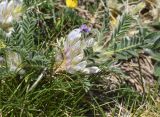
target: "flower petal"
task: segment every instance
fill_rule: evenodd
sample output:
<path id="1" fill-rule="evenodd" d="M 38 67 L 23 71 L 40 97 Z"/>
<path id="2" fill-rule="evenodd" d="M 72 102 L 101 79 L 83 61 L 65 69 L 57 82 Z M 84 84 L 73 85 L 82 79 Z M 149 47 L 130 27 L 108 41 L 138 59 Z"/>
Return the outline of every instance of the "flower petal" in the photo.
<path id="1" fill-rule="evenodd" d="M 75 66 L 73 68 L 77 71 L 81 71 L 86 67 L 87 63 L 86 61 L 83 61 L 81 62 Z"/>
<path id="2" fill-rule="evenodd" d="M 18 69 L 20 66 L 22 62 L 22 58 L 21 58 L 20 54 L 17 53 L 12 51 L 8 51 L 7 54 L 7 64 L 9 68 L 10 71 L 14 71 Z"/>
<path id="3" fill-rule="evenodd" d="M 82 61 L 84 54 L 82 53 L 77 56 L 73 58 L 72 63 L 72 64 L 76 64 L 80 62 L 81 61 Z"/>
<path id="4" fill-rule="evenodd" d="M 92 29 L 85 24 L 83 24 L 83 26 L 82 24 L 80 28 L 81 30 L 82 31 L 83 31 L 87 33 L 89 33 L 91 30 Z"/>
<path id="5" fill-rule="evenodd" d="M 77 39 L 79 39 L 81 36 L 81 30 L 79 29 L 75 29 L 71 31 L 68 35 L 67 40 L 71 43 Z"/>
<path id="6" fill-rule="evenodd" d="M 17 1 L 13 0 L 8 1 L 10 0 L 6 0 L 0 3 L 0 24 L 1 28 L 5 28 L 6 31 L 8 27 L 9 28 L 12 26 L 10 25 L 13 20 L 14 19 L 18 19 L 21 13 L 22 5 L 23 4 Z M 17 11 L 19 12 L 15 12 L 15 10 Z"/>
<path id="7" fill-rule="evenodd" d="M 98 67 L 94 66 L 93 67 L 89 67 L 84 69 L 83 72 L 87 74 L 92 74 L 100 72 L 100 69 Z"/>

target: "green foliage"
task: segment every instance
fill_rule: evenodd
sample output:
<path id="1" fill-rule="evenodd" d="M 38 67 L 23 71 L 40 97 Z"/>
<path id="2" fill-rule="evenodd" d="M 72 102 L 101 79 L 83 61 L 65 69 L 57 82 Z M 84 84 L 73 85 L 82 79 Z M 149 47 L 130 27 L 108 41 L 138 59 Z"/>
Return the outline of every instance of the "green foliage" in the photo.
<path id="1" fill-rule="evenodd" d="M 46 3 L 48 2 L 43 0 L 23 0 L 23 4 L 27 7 L 33 7 L 38 6 L 42 4 L 46 4 L 46 6 L 47 6 L 51 5 Z M 52 1 L 47 1 L 49 2 L 50 2 Z"/>
<path id="2" fill-rule="evenodd" d="M 138 52 L 139 51 L 134 51 L 137 49 L 147 44 L 145 43 L 144 42 L 143 35 L 139 30 L 139 33 L 131 37 L 129 36 L 127 36 L 129 30 L 131 26 L 131 24 L 135 22 L 131 16 L 125 13 L 120 17 L 120 18 L 118 23 L 116 27 L 113 29 L 113 33 L 111 34 L 111 38 L 109 42 L 108 46 L 106 50 L 105 55 L 109 56 L 111 55 L 115 55 L 117 59 L 125 59 L 125 60 L 132 57 L 133 56 L 137 56 Z"/>
<path id="3" fill-rule="evenodd" d="M 160 62 L 157 62 L 155 66 L 155 75 L 160 78 Z"/>
<path id="4" fill-rule="evenodd" d="M 85 60 L 90 61 L 90 65 L 94 64 L 103 69 L 100 74 L 95 74 L 87 75 L 79 73 L 73 74 L 68 74 L 64 72 L 57 73 L 53 70 L 55 65 L 55 58 L 57 42 L 61 36 L 65 37 L 71 29 L 73 29 L 86 22 L 82 17 L 78 15 L 76 10 L 61 7 L 58 7 L 57 1 L 51 0 L 46 1 L 42 0 L 24 0 L 25 9 L 26 11 L 21 18 L 20 21 L 14 21 L 13 26 L 13 30 L 10 37 L 4 30 L 0 30 L 0 59 L 3 58 L 0 62 L 0 111 L 2 111 L 3 116 L 15 116 L 20 117 L 31 116 L 53 116 L 57 117 L 72 116 L 88 116 L 92 115 L 97 116 L 105 116 L 106 111 L 104 107 L 107 105 L 107 109 L 119 102 L 123 100 L 127 109 L 134 111 L 143 99 L 142 96 L 132 90 L 127 84 L 122 87 L 126 90 L 111 91 L 109 90 L 104 91 L 100 87 L 107 87 L 102 84 L 96 84 L 96 81 L 108 78 L 109 74 L 117 75 L 120 80 L 126 77 L 122 70 L 112 66 L 122 60 L 127 60 L 133 57 L 138 57 L 140 52 L 145 51 L 143 52 L 151 55 L 155 63 L 155 75 L 160 78 L 160 63 L 159 65 L 160 57 L 160 32 L 151 32 L 138 25 L 134 26 L 139 32 L 134 35 L 129 35 L 128 33 L 132 25 L 136 22 L 130 14 L 125 13 L 119 18 L 117 26 L 112 31 L 110 27 L 110 12 L 108 6 L 107 0 L 104 0 L 104 13 L 102 30 L 96 29 L 88 36 L 94 37 L 97 42 L 100 49 L 98 52 L 94 52 L 94 47 L 87 48 L 84 52 L 86 56 Z M 18 66 L 21 70 L 10 71 L 8 68 L 7 59 L 7 52 L 15 52 L 19 54 L 22 59 L 22 63 Z M 101 96 L 103 100 L 101 102 Z M 20 72 L 22 70 L 25 72 Z M 110 104 L 110 102 L 115 102 Z"/>
<path id="5" fill-rule="evenodd" d="M 139 51 L 136 50 L 138 50 L 144 46 L 145 45 L 144 40 L 145 39 L 141 38 L 141 34 L 137 34 L 139 35 L 136 35 L 132 37 L 125 36 L 120 42 L 115 44 L 114 50 L 113 52 L 109 52 L 109 54 L 115 54 L 118 59 L 124 59 L 128 60 L 127 59 L 132 57 L 134 56 L 138 56 Z"/>
<path id="6" fill-rule="evenodd" d="M 13 32 L 11 37 L 7 40 L 10 41 L 6 43 L 10 44 L 8 45 L 12 47 L 14 46 L 18 46 L 19 48 L 23 48 L 27 50 L 27 51 L 31 51 L 32 49 L 33 47 L 34 49 L 34 40 L 33 35 L 36 25 L 35 26 L 35 21 L 31 18 L 29 18 L 29 16 L 25 18 L 20 22 L 15 24 L 14 27 L 14 32 Z"/>
<path id="7" fill-rule="evenodd" d="M 127 33 L 129 30 L 131 26 L 132 21 L 133 23 L 133 18 L 129 15 L 125 13 L 119 18 L 117 27 L 115 27 L 115 29 L 113 31 L 111 38 L 111 42 L 114 43 L 115 43 L 116 40 Z"/>
<path id="8" fill-rule="evenodd" d="M 69 76 L 66 75 L 62 76 L 57 76 L 57 78 L 56 79 L 47 77 L 44 79 L 42 81 L 34 91 L 30 91 L 30 92 L 27 91 L 32 79 L 31 78 L 32 74 L 29 75 L 25 77 L 31 77 L 26 81 L 18 78 L 13 80 L 11 78 L 7 80 L 3 83 L 3 87 L 1 87 L 1 92 L 3 92 L 1 95 L 1 104 L 4 105 L 2 109 L 4 114 L 4 116 L 12 116 L 10 115 L 19 116 L 31 116 L 29 115 L 36 116 L 64 116 L 67 114 L 72 113 L 72 115 L 82 115 L 84 110 L 79 107 L 81 101 L 84 96 L 83 91 L 83 83 L 81 83 L 80 79 L 76 82 L 71 79 L 68 79 Z"/>
<path id="9" fill-rule="evenodd" d="M 159 55 L 160 51 L 160 32 L 156 32 L 149 34 L 146 38 L 149 44 L 148 47 L 149 45 L 149 50 L 147 50 L 147 54 L 148 52 L 156 62 L 155 65 L 155 75 L 160 78 L 160 72 L 159 74 L 160 70 L 160 63 L 159 65 L 160 61 L 160 53 Z M 148 41 L 151 40 L 153 41 Z"/>
<path id="10" fill-rule="evenodd" d="M 103 28 L 105 32 L 106 32 L 110 31 L 109 26 L 110 21 L 109 18 L 109 11 L 108 4 L 107 0 L 103 0 L 104 2 L 104 10 L 105 8 L 104 12 L 105 10 L 104 15 L 104 20 L 103 18 L 104 23 L 103 21 L 104 25 L 103 23 L 104 27 Z"/>

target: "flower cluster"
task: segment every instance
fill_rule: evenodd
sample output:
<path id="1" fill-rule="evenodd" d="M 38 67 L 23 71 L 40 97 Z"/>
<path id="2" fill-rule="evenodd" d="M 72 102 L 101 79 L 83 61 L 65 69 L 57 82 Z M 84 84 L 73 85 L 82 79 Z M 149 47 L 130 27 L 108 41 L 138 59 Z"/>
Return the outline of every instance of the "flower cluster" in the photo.
<path id="1" fill-rule="evenodd" d="M 11 34 L 12 29 L 11 26 L 11 22 L 12 24 L 13 20 L 15 20 L 19 19 L 20 15 L 21 17 L 22 9 L 22 4 L 19 0 L 19 2 L 15 0 L 5 0 L 1 2 L 0 3 L 0 28 L 1 28 L 8 33 L 5 34 L 8 36 Z M 6 53 L 6 61 L 9 71 L 20 71 L 21 67 L 20 69 L 20 65 L 22 62 L 21 55 L 16 52 L 10 51 L 12 50 L 7 50 Z M 4 48 L 7 46 L 3 43 L 4 42 L 0 40 L 0 49 Z M 4 57 L 0 56 L 0 68 L 2 64 L 2 62 L 4 59 Z"/>
<path id="2" fill-rule="evenodd" d="M 59 49 L 57 54 L 56 57 L 56 64 L 58 64 L 58 68 L 57 68 L 56 72 L 63 71 L 65 71 L 72 74 L 79 71 L 87 74 L 96 73 L 100 71 L 100 69 L 99 68 L 95 66 L 87 67 L 88 63 L 87 62 L 84 58 L 85 57 L 84 53 L 84 49 L 85 49 L 94 45 L 94 39 L 92 38 L 87 40 L 83 39 L 82 38 L 82 33 L 86 32 L 87 33 L 91 30 L 85 25 L 80 26 L 82 27 L 73 30 L 69 33 L 66 39 L 63 43 L 63 49 Z"/>
<path id="3" fill-rule="evenodd" d="M 3 1 L 0 3 L 0 27 L 5 30 L 8 30 L 10 27 L 13 20 L 17 20 L 21 14 L 22 9 L 22 5 L 21 3 L 14 0 L 9 1 L 7 0 Z"/>

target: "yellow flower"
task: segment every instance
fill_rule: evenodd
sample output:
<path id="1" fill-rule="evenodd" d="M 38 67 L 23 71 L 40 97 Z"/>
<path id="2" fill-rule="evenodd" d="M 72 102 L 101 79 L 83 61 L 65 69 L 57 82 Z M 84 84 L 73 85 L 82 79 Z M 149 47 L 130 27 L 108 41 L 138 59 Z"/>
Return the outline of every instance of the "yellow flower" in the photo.
<path id="1" fill-rule="evenodd" d="M 78 4 L 78 0 L 66 0 L 66 3 L 67 7 L 72 8 L 76 8 Z"/>

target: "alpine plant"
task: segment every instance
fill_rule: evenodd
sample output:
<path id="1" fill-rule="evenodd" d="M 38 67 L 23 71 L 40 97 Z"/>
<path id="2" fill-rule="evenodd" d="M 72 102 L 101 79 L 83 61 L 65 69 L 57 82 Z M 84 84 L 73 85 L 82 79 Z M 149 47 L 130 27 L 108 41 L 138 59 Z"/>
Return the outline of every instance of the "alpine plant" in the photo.
<path id="1" fill-rule="evenodd" d="M 84 49 L 89 48 L 87 47 L 92 47 L 94 44 L 94 40 L 93 38 L 89 39 L 84 39 L 82 38 L 83 33 L 89 33 L 90 29 L 85 25 L 83 25 L 79 28 L 77 28 L 71 31 L 68 35 L 65 41 L 64 41 L 62 45 L 58 45 L 60 46 L 57 52 L 55 60 L 56 62 L 56 67 L 57 67 L 55 71 L 56 73 L 61 71 L 65 71 L 69 73 L 73 74 L 77 72 L 83 72 L 81 73 L 92 74 L 97 73 L 101 70 L 98 67 L 94 66 L 88 67 L 88 63 L 85 59 Z"/>

